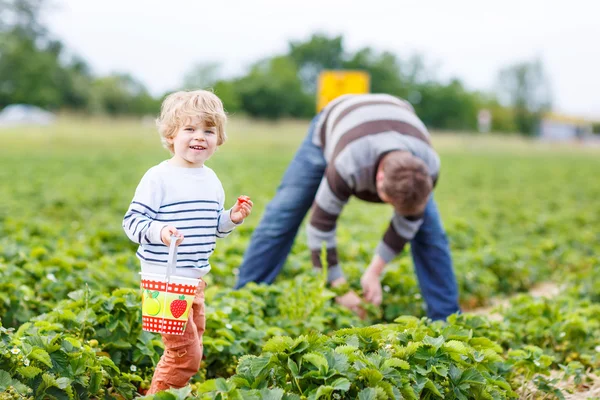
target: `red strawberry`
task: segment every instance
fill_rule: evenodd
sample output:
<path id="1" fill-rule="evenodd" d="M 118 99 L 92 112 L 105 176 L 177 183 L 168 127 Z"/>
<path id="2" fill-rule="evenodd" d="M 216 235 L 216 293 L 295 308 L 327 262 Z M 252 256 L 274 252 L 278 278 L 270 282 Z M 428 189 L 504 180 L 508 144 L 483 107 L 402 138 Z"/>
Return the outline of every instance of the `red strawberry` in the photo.
<path id="1" fill-rule="evenodd" d="M 184 295 L 181 295 L 178 300 L 175 300 L 171 302 L 170 307 L 171 314 L 172 314 L 174 318 L 179 318 L 185 311 L 187 307 L 187 303 Z"/>
<path id="2" fill-rule="evenodd" d="M 250 197 L 249 196 L 241 195 L 243 196 L 239 196 L 238 199 L 237 199 L 240 204 L 247 203 L 250 199 Z"/>

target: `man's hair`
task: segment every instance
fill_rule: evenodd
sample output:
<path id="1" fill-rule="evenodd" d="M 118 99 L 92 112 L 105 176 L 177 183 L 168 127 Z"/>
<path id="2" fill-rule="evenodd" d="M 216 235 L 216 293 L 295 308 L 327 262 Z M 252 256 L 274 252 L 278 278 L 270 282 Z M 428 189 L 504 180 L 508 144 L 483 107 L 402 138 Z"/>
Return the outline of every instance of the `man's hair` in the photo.
<path id="1" fill-rule="evenodd" d="M 432 189 L 433 185 L 432 179 L 429 174 L 427 165 L 420 159 L 405 151 L 395 151 L 385 156 L 382 161 L 383 177 L 381 189 L 390 200 L 391 203 L 398 213 L 405 216 L 416 216 L 423 212 Z"/>
<path id="2" fill-rule="evenodd" d="M 162 145 L 173 154 L 173 145 L 168 143 L 167 139 L 172 139 L 180 128 L 194 118 L 198 118 L 209 127 L 215 127 L 217 131 L 217 146 L 222 144 L 226 141 L 225 125 L 227 118 L 222 102 L 214 93 L 204 90 L 198 90 L 194 91 L 179 91 L 171 94 L 165 98 L 162 104 L 160 115 L 156 121 Z"/>

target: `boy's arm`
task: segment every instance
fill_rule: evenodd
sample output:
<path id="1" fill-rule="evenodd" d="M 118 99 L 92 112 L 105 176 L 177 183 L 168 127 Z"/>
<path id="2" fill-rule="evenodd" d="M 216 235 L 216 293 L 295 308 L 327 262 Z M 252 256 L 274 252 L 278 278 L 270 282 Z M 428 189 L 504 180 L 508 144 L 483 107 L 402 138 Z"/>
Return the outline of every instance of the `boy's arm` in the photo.
<path id="1" fill-rule="evenodd" d="M 220 189 L 219 204 L 219 209 L 217 222 L 216 235 L 217 238 L 224 238 L 228 236 L 235 228 L 243 223 L 243 221 L 238 224 L 234 223 L 231 219 L 231 209 L 224 210 L 225 195 L 222 185 Z"/>
<path id="2" fill-rule="evenodd" d="M 336 226 L 337 220 L 344 206 L 347 202 L 351 194 L 351 190 L 336 170 L 334 166 L 330 164 L 327 168 L 316 195 L 309 223 L 307 227 L 307 238 L 308 246 L 311 251 L 311 257 L 314 268 L 322 268 L 321 255 L 322 244 L 325 243 L 326 251 L 326 259 L 328 266 L 328 282 L 330 283 L 344 277 L 343 272 L 339 264 L 338 259 L 336 237 Z"/>
<path id="3" fill-rule="evenodd" d="M 161 204 L 162 196 L 161 185 L 152 177 L 150 173 L 146 173 L 140 182 L 137 188 L 133 199 L 124 217 L 122 225 L 125 232 L 132 241 L 139 244 L 162 244 L 160 233 L 165 224 L 154 220 Z"/>

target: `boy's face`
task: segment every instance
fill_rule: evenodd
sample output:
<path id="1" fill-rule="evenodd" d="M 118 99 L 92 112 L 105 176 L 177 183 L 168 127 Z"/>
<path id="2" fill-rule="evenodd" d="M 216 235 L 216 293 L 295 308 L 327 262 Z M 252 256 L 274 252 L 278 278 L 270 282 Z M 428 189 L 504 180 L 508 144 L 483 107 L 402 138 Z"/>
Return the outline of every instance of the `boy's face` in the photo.
<path id="1" fill-rule="evenodd" d="M 186 121 L 178 130 L 174 138 L 167 139 L 169 143 L 173 144 L 174 150 L 173 162 L 178 166 L 191 168 L 196 167 L 202 167 L 207 160 L 213 155 L 217 148 L 218 136 L 216 127 L 209 127 L 199 118 L 195 117 Z"/>

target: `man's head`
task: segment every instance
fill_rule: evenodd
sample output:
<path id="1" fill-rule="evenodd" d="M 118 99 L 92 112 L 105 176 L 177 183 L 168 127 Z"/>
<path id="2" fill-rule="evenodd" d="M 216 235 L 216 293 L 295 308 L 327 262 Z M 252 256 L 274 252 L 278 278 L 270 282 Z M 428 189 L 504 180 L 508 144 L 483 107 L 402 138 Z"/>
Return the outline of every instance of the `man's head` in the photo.
<path id="1" fill-rule="evenodd" d="M 194 91 L 180 91 L 173 93 L 166 97 L 162 104 L 160 115 L 156 122 L 163 146 L 174 154 L 174 139 L 184 126 L 189 124 L 196 125 L 202 124 L 205 128 L 209 128 L 213 129 L 216 135 L 216 143 L 218 147 L 226 141 L 225 125 L 227 118 L 222 102 L 214 93 L 203 90 L 198 90 Z"/>
<path id="2" fill-rule="evenodd" d="M 422 214 L 424 210 L 433 187 L 433 182 L 428 172 L 427 165 L 420 159 L 414 156 L 410 152 L 404 151 L 394 151 L 385 155 L 380 162 L 378 168 L 376 178 L 377 191 L 380 198 L 385 202 L 391 204 L 400 215 L 407 216 L 414 216 Z"/>

